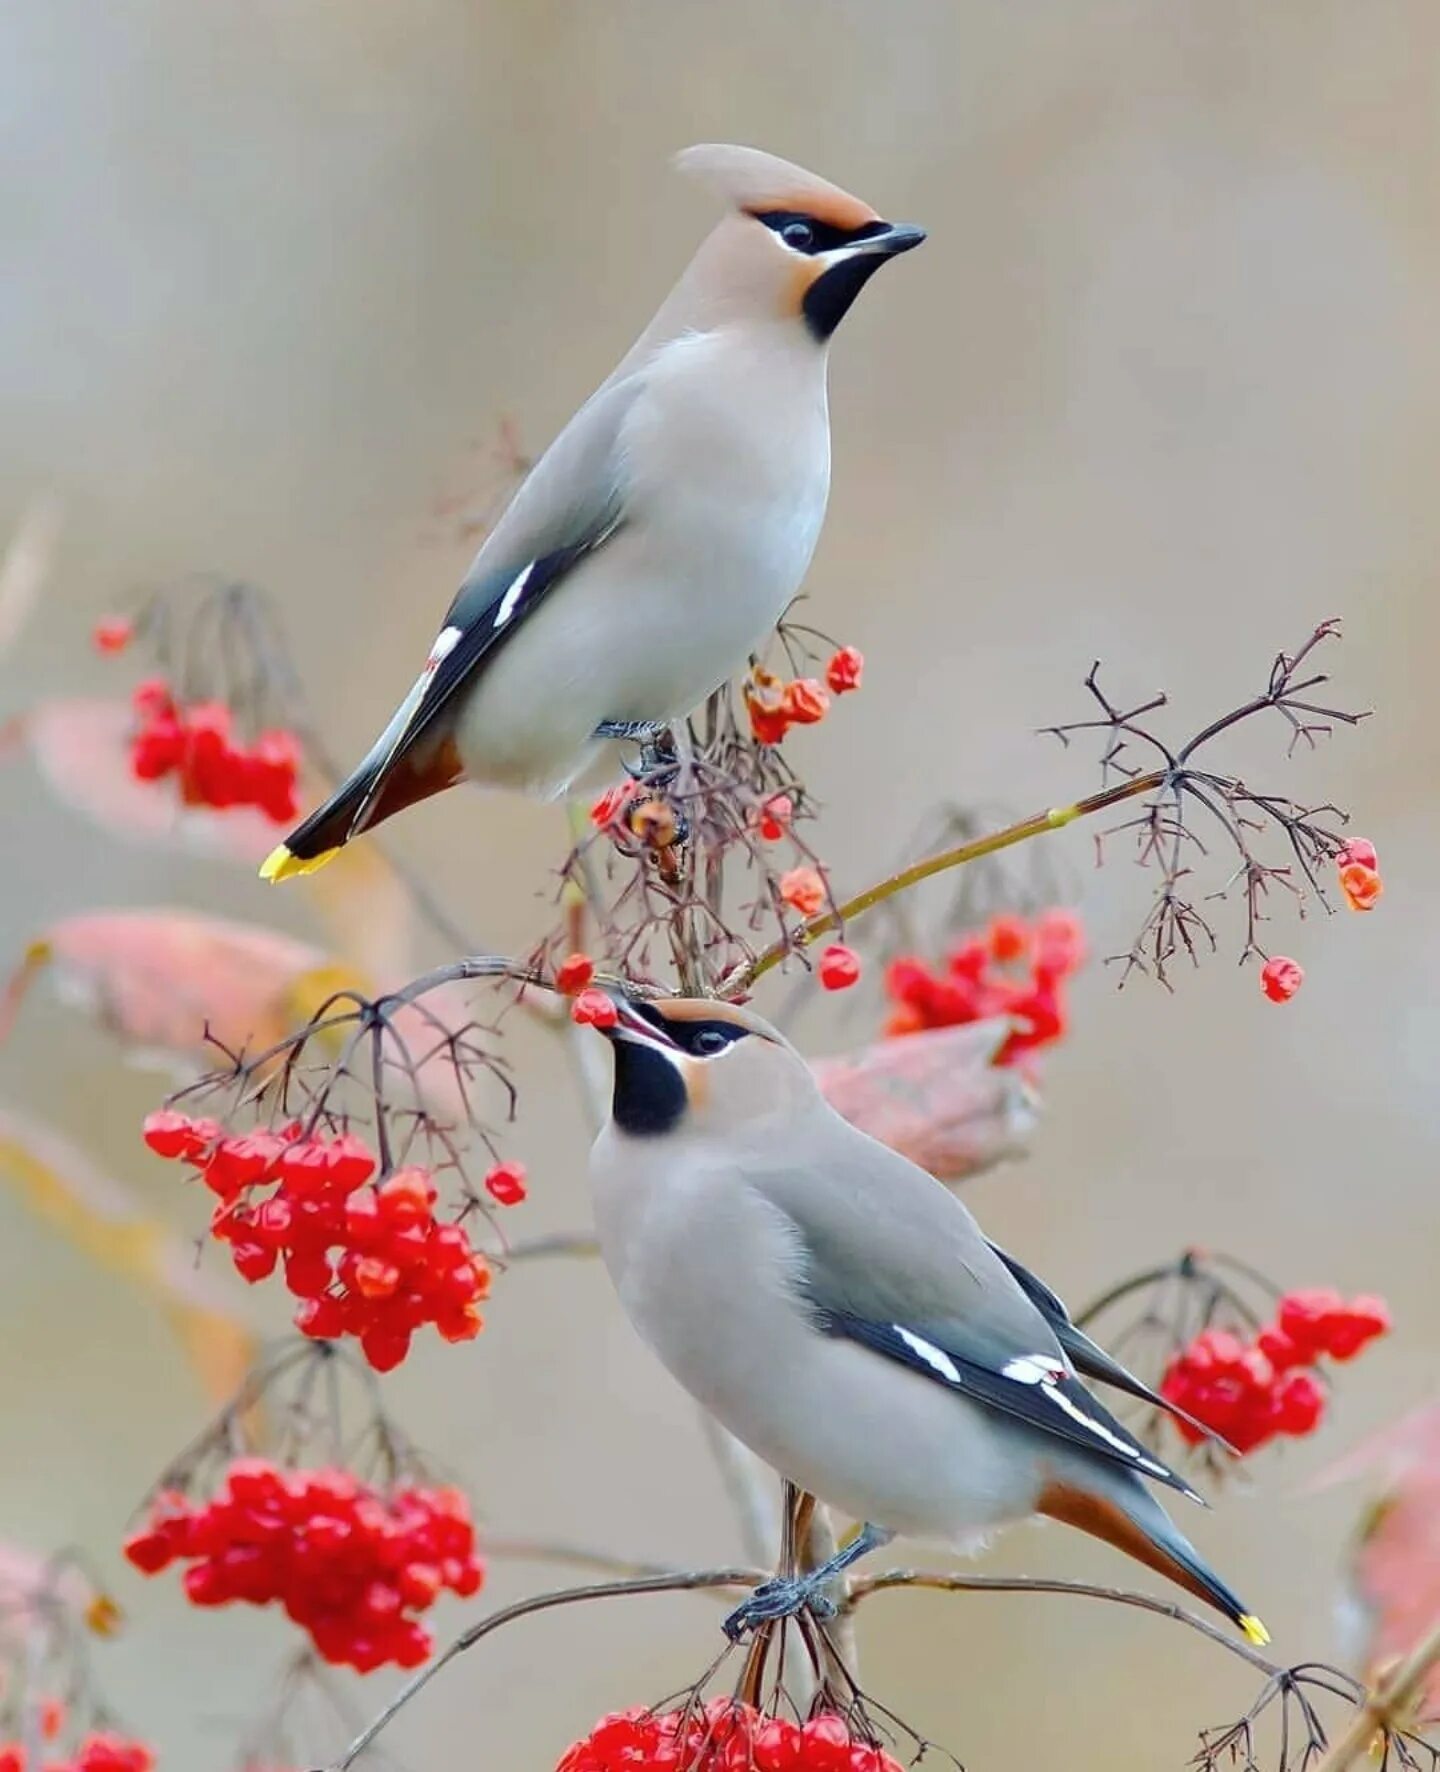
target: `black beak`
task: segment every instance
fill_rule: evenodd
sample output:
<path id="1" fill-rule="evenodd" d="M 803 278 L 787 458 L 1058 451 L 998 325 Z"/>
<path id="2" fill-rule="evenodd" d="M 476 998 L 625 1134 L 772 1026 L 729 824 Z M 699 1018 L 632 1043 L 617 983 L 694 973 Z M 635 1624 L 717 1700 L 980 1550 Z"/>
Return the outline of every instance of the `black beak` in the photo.
<path id="1" fill-rule="evenodd" d="M 800 305 L 811 334 L 821 342 L 828 340 L 860 292 L 875 272 L 892 258 L 913 249 L 927 238 L 924 229 L 911 224 L 884 224 L 847 246 L 811 283 Z"/>
<path id="2" fill-rule="evenodd" d="M 916 224 L 888 224 L 883 233 L 877 233 L 863 242 L 864 249 L 888 257 L 892 257 L 910 251 L 924 242 L 927 237 L 926 230 Z"/>
<path id="3" fill-rule="evenodd" d="M 618 992 L 611 995 L 617 1011 L 617 1022 L 612 1026 L 601 1030 L 609 1040 L 676 1051 L 680 1050 L 678 1043 L 673 1039 L 657 1016 L 648 1016 L 628 997 Z"/>

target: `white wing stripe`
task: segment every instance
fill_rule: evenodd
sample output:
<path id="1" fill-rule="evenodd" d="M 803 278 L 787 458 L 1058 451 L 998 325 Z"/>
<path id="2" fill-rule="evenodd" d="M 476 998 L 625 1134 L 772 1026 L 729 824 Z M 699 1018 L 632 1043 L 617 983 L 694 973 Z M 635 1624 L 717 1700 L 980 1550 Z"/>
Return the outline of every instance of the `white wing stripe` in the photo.
<path id="1" fill-rule="evenodd" d="M 893 1326 L 896 1332 L 911 1350 L 935 1370 L 938 1374 L 949 1382 L 958 1386 L 962 1382 L 959 1370 L 947 1354 L 942 1350 L 911 1331 L 898 1324 Z"/>
<path id="2" fill-rule="evenodd" d="M 518 574 L 505 593 L 494 618 L 493 627 L 496 631 L 505 625 L 511 618 L 528 582 L 534 566 L 533 561 Z"/>

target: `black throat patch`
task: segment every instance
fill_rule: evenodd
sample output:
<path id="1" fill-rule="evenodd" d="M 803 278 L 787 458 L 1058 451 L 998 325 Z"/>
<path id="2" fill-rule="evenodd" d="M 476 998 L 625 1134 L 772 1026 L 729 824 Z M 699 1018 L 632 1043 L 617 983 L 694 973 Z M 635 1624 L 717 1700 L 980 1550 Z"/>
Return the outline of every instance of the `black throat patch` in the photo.
<path id="1" fill-rule="evenodd" d="M 856 254 L 833 265 L 812 281 L 803 299 L 802 308 L 808 327 L 815 338 L 822 342 L 830 337 L 870 278 L 887 260 L 879 251 Z"/>
<path id="2" fill-rule="evenodd" d="M 613 1119 L 616 1125 L 632 1136 L 653 1136 L 672 1130 L 684 1116 L 689 1102 L 685 1084 L 675 1065 L 660 1051 L 650 1045 L 621 1039 L 613 1041 L 614 1065 Z"/>

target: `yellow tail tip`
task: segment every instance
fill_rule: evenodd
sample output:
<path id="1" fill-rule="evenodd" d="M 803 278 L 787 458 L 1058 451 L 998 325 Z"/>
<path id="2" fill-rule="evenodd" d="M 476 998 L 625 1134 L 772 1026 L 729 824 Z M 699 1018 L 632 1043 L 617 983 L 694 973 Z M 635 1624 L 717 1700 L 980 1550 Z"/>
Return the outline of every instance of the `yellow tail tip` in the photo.
<path id="1" fill-rule="evenodd" d="M 295 856 L 284 842 L 276 847 L 264 861 L 259 871 L 260 878 L 275 883 L 313 873 L 330 861 L 340 851 L 337 846 L 308 859 Z"/>
<path id="2" fill-rule="evenodd" d="M 1246 1614 L 1239 1617 L 1236 1621 L 1243 1634 L 1254 1647 L 1265 1647 L 1271 1642 L 1270 1634 L 1259 1618 L 1253 1615 Z"/>

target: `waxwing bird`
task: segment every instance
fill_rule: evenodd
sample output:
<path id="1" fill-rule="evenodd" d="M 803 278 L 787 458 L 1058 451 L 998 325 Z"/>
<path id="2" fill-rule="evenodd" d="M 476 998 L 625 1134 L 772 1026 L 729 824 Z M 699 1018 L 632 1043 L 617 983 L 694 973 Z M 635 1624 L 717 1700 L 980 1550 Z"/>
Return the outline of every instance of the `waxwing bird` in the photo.
<path id="1" fill-rule="evenodd" d="M 1038 1513 L 1103 1539 L 1217 1608 L 1255 1644 L 1269 1639 L 1258 1619 L 1206 1565 L 1151 1493 L 1146 1478 L 1200 1499 L 1086 1390 L 1076 1368 L 1158 1404 L 1162 1401 L 1076 1328 L 1051 1290 L 987 1241 L 968 1209 L 928 1173 L 848 1124 L 826 1103 L 800 1054 L 754 1013 L 714 1001 L 676 999 L 616 1002 L 613 1111 L 591 1155 L 600 1249 L 628 1315 L 672 1375 L 731 1432 L 783 1476 L 865 1524 L 855 1539 L 813 1575 L 761 1587 L 726 1622 L 732 1634 L 807 1606 L 825 1612 L 825 1585 L 845 1566 L 898 1533 L 972 1544 L 1002 1526 Z"/>
<path id="2" fill-rule="evenodd" d="M 758 649 L 799 588 L 818 539 L 828 496 L 830 451 L 825 372 L 830 336 L 877 268 L 924 240 L 921 228 L 888 223 L 863 201 L 794 165 L 749 147 L 705 145 L 682 152 L 677 164 L 723 200 L 728 208 L 638 341 L 542 456 L 480 548 L 418 678 L 380 738 L 353 774 L 269 856 L 261 873 L 274 881 L 314 870 L 360 832 L 463 778 L 554 797 L 595 766 L 616 740 L 651 738 L 691 712 Z"/>

